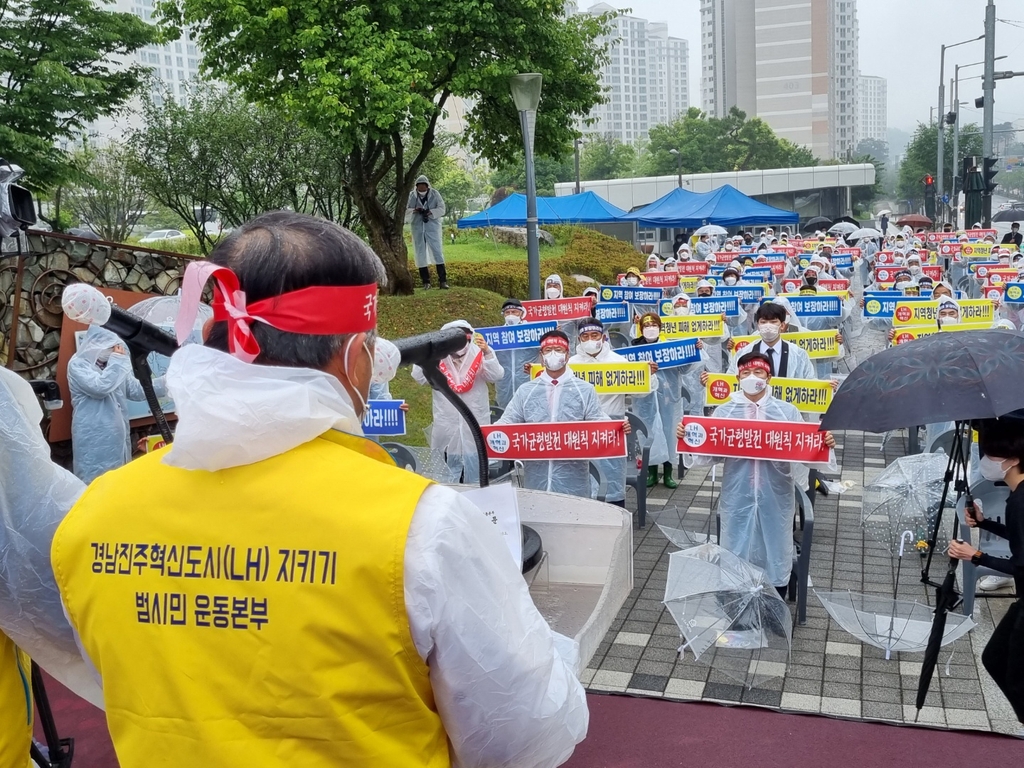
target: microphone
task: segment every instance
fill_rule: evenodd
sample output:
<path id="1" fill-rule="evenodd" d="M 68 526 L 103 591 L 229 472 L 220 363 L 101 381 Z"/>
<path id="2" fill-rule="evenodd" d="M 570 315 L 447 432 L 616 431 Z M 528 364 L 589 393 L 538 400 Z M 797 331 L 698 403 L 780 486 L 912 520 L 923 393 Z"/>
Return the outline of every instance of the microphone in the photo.
<path id="1" fill-rule="evenodd" d="M 431 364 L 451 355 L 466 346 L 467 342 L 466 329 L 457 327 L 441 331 L 432 332 L 402 339 L 393 340 L 393 344 L 398 348 L 401 354 L 401 366 L 418 365 L 424 369 L 432 367 Z"/>
<path id="2" fill-rule="evenodd" d="M 61 303 L 66 316 L 73 321 L 88 325 L 98 325 L 112 332 L 134 347 L 149 352 L 154 352 L 169 357 L 179 349 L 176 339 L 170 334 L 153 324 L 136 317 L 123 309 L 114 305 L 95 287 L 81 283 L 76 283 L 66 287 L 62 295 Z"/>

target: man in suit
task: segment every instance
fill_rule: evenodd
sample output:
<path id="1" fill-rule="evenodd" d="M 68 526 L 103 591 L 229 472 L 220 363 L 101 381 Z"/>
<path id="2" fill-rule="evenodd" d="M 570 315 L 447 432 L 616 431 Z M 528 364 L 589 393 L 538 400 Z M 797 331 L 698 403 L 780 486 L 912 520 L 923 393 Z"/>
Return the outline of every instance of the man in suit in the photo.
<path id="1" fill-rule="evenodd" d="M 1013 222 L 1011 225 L 1011 231 L 1002 238 L 1001 244 L 1006 245 L 1015 245 L 1020 249 L 1024 238 L 1020 232 L 1020 226 L 1019 222 Z"/>

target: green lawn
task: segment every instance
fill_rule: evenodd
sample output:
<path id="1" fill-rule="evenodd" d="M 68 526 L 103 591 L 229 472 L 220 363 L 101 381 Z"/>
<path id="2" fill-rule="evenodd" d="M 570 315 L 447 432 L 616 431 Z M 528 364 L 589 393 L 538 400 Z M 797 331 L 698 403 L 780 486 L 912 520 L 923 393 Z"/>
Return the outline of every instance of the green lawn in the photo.
<path id="1" fill-rule="evenodd" d="M 487 230 L 458 231 L 446 228 L 444 236 L 444 256 L 446 261 L 480 262 L 491 261 L 525 259 L 526 249 L 494 242 L 487 234 Z M 565 252 L 564 246 L 556 244 L 551 246 L 542 244 L 541 253 L 542 258 L 563 256 Z M 457 234 L 454 244 L 450 236 L 453 231 Z M 412 257 L 411 240 L 409 246 L 410 260 Z"/>

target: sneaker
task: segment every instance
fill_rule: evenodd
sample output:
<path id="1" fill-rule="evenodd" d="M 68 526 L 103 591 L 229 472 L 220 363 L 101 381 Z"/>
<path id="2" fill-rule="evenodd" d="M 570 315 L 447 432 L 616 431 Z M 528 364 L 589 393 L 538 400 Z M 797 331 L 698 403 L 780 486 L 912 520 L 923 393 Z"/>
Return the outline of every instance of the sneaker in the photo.
<path id="1" fill-rule="evenodd" d="M 423 285 L 423 289 L 426 290 L 431 290 L 432 288 L 431 284 L 428 282 Z"/>
<path id="2" fill-rule="evenodd" d="M 441 282 L 440 284 L 440 288 L 445 290 L 449 290 L 449 286 L 447 282 Z"/>
<path id="3" fill-rule="evenodd" d="M 985 576 L 978 580 L 977 585 L 977 589 L 984 591 L 992 591 L 1014 586 L 1014 581 L 1012 577 L 990 576 Z"/>

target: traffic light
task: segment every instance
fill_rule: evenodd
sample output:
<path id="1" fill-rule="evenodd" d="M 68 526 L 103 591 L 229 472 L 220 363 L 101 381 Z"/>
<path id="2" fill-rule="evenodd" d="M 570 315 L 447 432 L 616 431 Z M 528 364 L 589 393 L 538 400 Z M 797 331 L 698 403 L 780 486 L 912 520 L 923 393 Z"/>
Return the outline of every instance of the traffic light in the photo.
<path id="1" fill-rule="evenodd" d="M 995 167 L 998 162 L 998 158 L 983 158 L 983 180 L 985 184 L 985 192 L 992 195 L 998 184 L 993 180 L 999 171 Z"/>
<path id="2" fill-rule="evenodd" d="M 934 178 L 930 173 L 924 177 L 925 195 L 925 211 L 927 217 L 935 221 L 936 197 L 936 192 Z"/>

